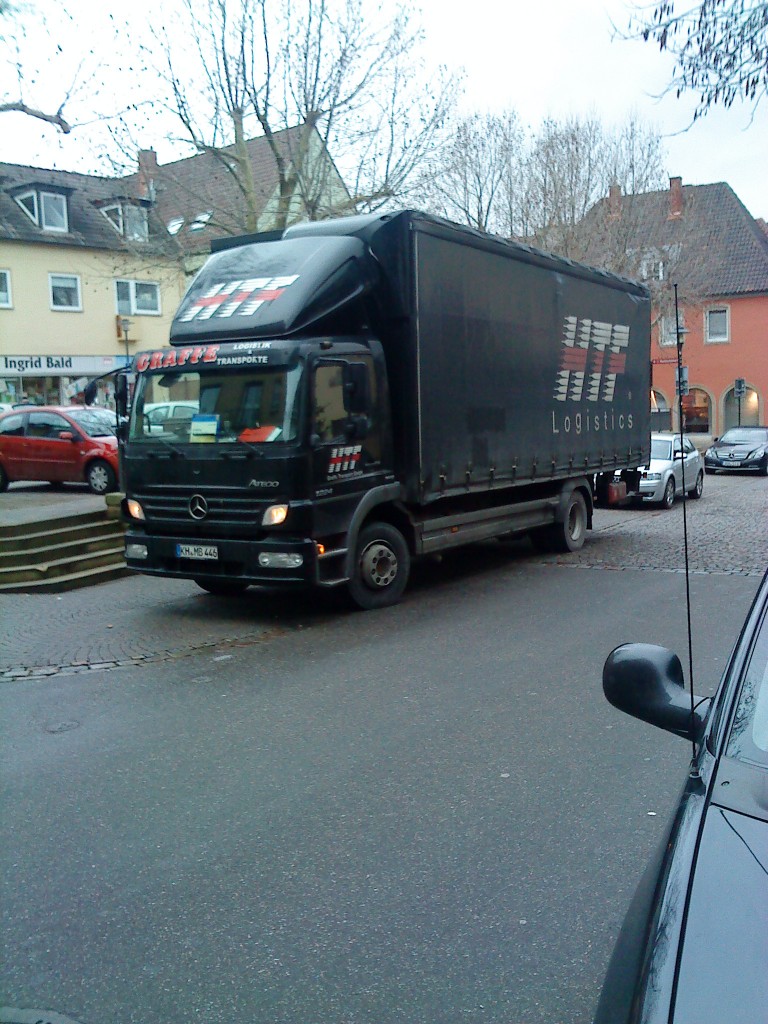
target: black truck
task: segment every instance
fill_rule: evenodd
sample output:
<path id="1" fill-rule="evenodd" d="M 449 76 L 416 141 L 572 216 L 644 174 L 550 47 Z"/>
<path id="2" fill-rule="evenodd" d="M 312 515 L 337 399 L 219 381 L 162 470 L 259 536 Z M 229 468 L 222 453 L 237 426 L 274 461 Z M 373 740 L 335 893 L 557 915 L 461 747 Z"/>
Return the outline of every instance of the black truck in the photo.
<path id="1" fill-rule="evenodd" d="M 646 288 L 626 279 L 417 212 L 403 211 L 297 225 L 266 242 L 258 236 L 228 240 L 213 252 L 191 285 L 174 319 L 168 348 L 139 354 L 134 361 L 136 385 L 123 453 L 127 564 L 144 573 L 192 579 L 210 593 L 238 593 L 250 585 L 346 587 L 355 603 L 365 609 L 393 604 L 402 596 L 413 559 L 477 541 L 527 532 L 540 549 L 572 551 L 582 547 L 596 497 L 606 499 L 620 477 L 630 489 L 650 453 L 650 301 Z"/>

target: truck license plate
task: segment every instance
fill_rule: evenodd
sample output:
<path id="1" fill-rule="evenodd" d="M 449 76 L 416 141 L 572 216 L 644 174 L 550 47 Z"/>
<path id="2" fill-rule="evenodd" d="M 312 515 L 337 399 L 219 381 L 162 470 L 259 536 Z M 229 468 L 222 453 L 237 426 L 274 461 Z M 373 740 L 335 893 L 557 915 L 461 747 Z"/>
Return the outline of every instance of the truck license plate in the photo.
<path id="1" fill-rule="evenodd" d="M 183 544 L 176 544 L 176 554 L 178 558 L 186 558 L 200 560 L 218 560 L 218 548 L 215 546 L 210 546 Z"/>

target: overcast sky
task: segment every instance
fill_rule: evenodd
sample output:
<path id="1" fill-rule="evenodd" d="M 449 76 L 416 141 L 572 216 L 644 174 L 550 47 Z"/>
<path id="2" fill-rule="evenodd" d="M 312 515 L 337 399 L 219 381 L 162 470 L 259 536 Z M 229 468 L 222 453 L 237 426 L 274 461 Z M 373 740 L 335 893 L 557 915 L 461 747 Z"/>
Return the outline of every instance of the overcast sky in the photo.
<path id="1" fill-rule="evenodd" d="M 468 110 L 516 109 L 523 122 L 535 128 L 545 116 L 595 115 L 608 125 L 620 125 L 632 112 L 661 131 L 668 156 L 667 169 L 670 176 L 682 176 L 684 185 L 727 181 L 754 216 L 768 218 L 768 102 L 752 121 L 751 109 L 740 103 L 727 111 L 718 109 L 688 129 L 694 107 L 691 98 L 659 97 L 669 79 L 672 61 L 651 43 L 613 39 L 612 23 L 623 30 L 629 22 L 629 4 L 623 0 L 475 0 L 460 4 L 453 0 L 421 0 L 429 60 L 466 71 L 464 103 Z M 104 0 L 97 8 L 88 0 L 71 0 L 65 7 L 73 17 L 71 29 L 56 29 L 63 52 L 45 63 L 38 83 L 29 83 L 30 100 L 58 102 L 62 85 L 72 71 L 75 54 L 99 36 L 110 9 L 120 10 L 120 26 L 130 10 L 129 25 L 140 26 L 144 17 L 155 18 L 163 3 L 135 0 L 128 5 Z M 3 115 L 0 137 L 0 160 L 90 172 L 85 129 L 66 137 L 19 115 Z M 62 5 L 54 0 L 31 0 L 34 8 L 50 12 L 49 25 Z M 141 144 L 157 148 L 161 162 L 175 158 L 159 140 L 147 139 Z M 131 94 L 131 75 L 125 73 L 113 86 L 124 97 Z M 73 116 L 78 102 L 83 110 L 87 97 L 74 97 L 67 110 Z M 37 52 L 43 52 L 38 33 L 29 34 Z M 89 60 L 92 64 L 98 59 L 99 43 Z M 8 72 L 0 68 L 5 87 Z"/>

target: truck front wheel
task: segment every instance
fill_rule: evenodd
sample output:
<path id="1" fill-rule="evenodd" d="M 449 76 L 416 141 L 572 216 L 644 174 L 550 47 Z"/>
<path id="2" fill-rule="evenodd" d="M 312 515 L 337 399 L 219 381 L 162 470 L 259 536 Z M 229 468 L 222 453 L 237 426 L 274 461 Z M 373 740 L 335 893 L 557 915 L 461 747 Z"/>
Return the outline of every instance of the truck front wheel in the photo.
<path id="1" fill-rule="evenodd" d="M 351 598 L 358 607 L 365 610 L 380 608 L 395 604 L 399 601 L 407 585 L 410 569 L 410 557 L 407 545 L 401 533 L 394 527 L 386 523 L 371 523 L 361 531 L 358 538 L 352 575 L 348 587 Z"/>

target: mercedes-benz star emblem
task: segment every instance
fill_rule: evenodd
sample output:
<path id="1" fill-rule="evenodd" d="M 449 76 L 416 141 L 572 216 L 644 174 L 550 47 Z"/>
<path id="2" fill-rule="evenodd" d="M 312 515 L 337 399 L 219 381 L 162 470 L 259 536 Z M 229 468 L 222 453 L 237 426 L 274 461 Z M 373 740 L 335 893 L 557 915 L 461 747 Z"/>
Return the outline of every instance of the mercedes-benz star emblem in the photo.
<path id="1" fill-rule="evenodd" d="M 206 499 L 199 494 L 195 494 L 190 499 L 188 507 L 189 513 L 192 518 L 198 520 L 204 519 L 208 513 L 208 505 Z"/>

